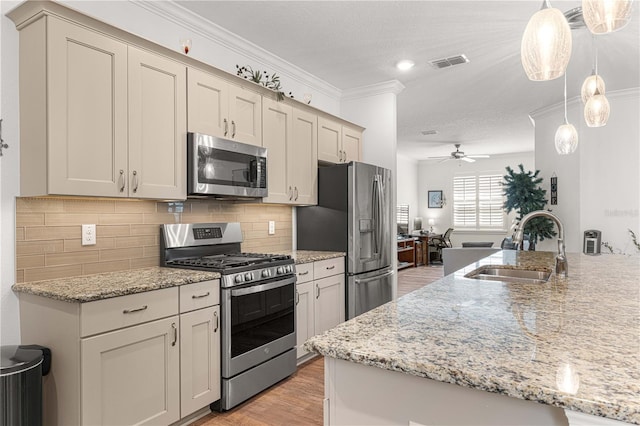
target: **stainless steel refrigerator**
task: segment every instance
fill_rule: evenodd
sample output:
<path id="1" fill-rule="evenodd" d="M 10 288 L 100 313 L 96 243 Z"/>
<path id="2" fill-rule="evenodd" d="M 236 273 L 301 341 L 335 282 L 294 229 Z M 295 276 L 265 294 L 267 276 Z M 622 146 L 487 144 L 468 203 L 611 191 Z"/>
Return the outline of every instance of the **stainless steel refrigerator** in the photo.
<path id="1" fill-rule="evenodd" d="M 347 320 L 392 300 L 393 254 L 391 248 L 391 172 L 387 169 L 359 162 L 351 163 L 319 168 L 318 179 L 318 206 L 297 207 L 297 249 L 343 251 L 347 253 L 346 262 L 346 286 L 345 309 Z"/>

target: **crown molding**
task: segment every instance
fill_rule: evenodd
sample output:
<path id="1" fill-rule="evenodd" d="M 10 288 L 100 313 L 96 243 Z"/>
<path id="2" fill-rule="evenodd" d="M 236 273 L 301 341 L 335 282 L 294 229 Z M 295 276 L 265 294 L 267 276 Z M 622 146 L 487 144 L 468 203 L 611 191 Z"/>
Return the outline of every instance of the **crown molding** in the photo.
<path id="1" fill-rule="evenodd" d="M 314 90 L 327 96 L 338 99 L 342 98 L 342 91 L 334 86 L 322 80 L 308 72 L 239 36 L 171 1 L 156 1 L 128 0 L 132 3 L 167 20 L 183 27 L 191 32 L 195 33 L 236 53 L 278 70 L 281 75 L 285 75 L 289 78 L 309 87 Z"/>
<path id="2" fill-rule="evenodd" d="M 635 88 L 630 88 L 606 92 L 606 97 L 610 100 L 631 97 L 636 97 L 640 96 L 640 87 L 633 87 Z M 565 102 L 560 102 L 555 104 L 549 105 L 530 112 L 529 117 L 535 120 L 536 118 L 558 110 L 563 108 Z M 567 106 L 571 106 L 582 103 L 581 96 L 575 96 L 569 99 L 568 98 Z"/>
<path id="3" fill-rule="evenodd" d="M 391 80 L 389 81 L 383 82 L 356 88 L 344 90 L 342 96 L 342 100 L 350 100 L 391 93 L 395 95 L 399 94 L 405 87 L 402 83 L 397 80 Z"/>

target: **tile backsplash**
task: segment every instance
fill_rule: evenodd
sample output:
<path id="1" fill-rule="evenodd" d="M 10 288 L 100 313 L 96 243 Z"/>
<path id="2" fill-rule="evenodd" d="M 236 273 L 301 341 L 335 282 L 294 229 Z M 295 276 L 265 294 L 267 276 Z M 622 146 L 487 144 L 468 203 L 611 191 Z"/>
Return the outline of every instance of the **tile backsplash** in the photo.
<path id="1" fill-rule="evenodd" d="M 202 200 L 190 200 L 183 202 L 165 202 L 132 200 L 17 198 L 16 203 L 16 282 L 25 282 L 139 268 L 159 265 L 160 253 L 160 236 L 159 225 L 165 223 L 240 222 L 243 233 L 242 250 L 278 253 L 292 248 L 292 206 L 259 204 L 240 204 Z M 81 224 L 96 224 L 97 245 L 81 246 Z M 276 221 L 276 235 L 268 235 L 268 221 Z"/>

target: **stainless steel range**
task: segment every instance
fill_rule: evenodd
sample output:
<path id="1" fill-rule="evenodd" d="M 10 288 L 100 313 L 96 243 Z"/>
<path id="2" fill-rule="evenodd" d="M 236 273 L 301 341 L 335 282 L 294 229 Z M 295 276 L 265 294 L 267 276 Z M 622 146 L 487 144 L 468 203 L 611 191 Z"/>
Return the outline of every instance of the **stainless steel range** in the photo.
<path id="1" fill-rule="evenodd" d="M 222 397 L 219 404 L 211 405 L 213 409 L 227 410 L 292 374 L 296 369 L 295 292 L 296 279 L 294 262 L 289 255 L 241 253 L 242 234 L 239 223 L 203 223 L 199 224 L 168 224 L 161 227 L 161 265 L 168 267 L 215 271 L 221 274 L 221 301 Z"/>

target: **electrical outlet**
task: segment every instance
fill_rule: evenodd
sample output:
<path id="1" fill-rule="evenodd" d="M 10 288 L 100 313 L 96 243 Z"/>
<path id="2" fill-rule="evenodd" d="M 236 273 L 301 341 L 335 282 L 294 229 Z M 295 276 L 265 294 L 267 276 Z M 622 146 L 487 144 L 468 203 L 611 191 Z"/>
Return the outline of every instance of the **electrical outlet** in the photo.
<path id="1" fill-rule="evenodd" d="M 96 245 L 96 224 L 90 224 L 84 225 L 83 223 L 82 228 L 82 246 L 91 245 Z"/>
<path id="2" fill-rule="evenodd" d="M 268 234 L 270 235 L 274 235 L 275 233 L 275 221 L 269 221 L 268 226 Z"/>

